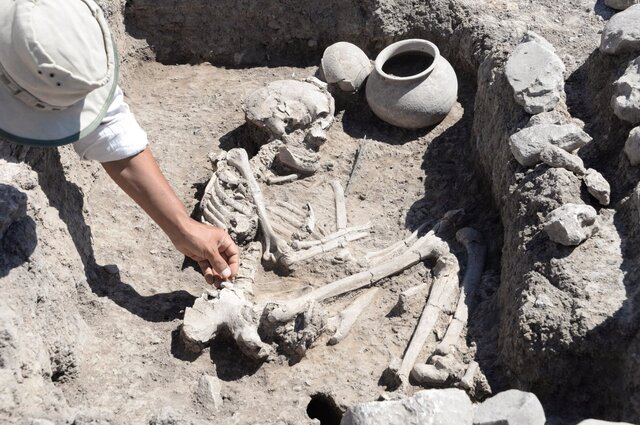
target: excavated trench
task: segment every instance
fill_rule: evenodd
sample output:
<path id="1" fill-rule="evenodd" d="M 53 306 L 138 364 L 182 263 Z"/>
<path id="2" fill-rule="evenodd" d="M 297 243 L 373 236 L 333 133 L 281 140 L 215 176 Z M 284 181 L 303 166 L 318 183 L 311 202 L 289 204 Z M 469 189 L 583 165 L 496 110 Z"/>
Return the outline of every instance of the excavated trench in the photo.
<path id="1" fill-rule="evenodd" d="M 387 237 L 441 217 L 448 209 L 465 208 L 467 224 L 483 232 L 490 254 L 478 296 L 472 303 L 466 341 L 494 393 L 510 387 L 536 392 L 549 416 L 559 423 L 572 423 L 583 417 L 637 421 L 640 417 L 640 389 L 637 384 L 637 298 L 639 230 L 631 193 L 639 175 L 622 158 L 623 135 L 629 131 L 609 111 L 610 86 L 629 58 L 602 57 L 595 49 L 600 21 L 590 2 L 569 12 L 554 3 L 437 0 L 426 2 L 411 0 L 319 1 L 217 0 L 102 0 L 124 60 L 124 88 L 140 84 L 135 73 L 154 60 L 167 67 L 156 73 L 205 85 L 212 65 L 230 73 L 229 82 L 254 77 L 256 86 L 292 75 L 311 75 L 328 44 L 346 40 L 360 46 L 372 59 L 385 45 L 404 38 L 423 38 L 433 41 L 457 72 L 460 85 L 459 102 L 442 126 L 419 131 L 398 130 L 381 122 L 368 109 L 363 95 L 336 96 L 337 122 L 331 136 L 344 145 L 330 150 L 331 164 L 324 170 L 348 173 L 353 151 L 363 139 L 379 144 L 366 172 L 376 174 L 356 188 L 357 218 L 390 206 L 380 236 Z M 540 234 L 541 218 L 560 203 L 569 201 L 594 204 L 575 177 L 541 166 L 528 171 L 515 164 L 508 146 L 508 137 L 525 125 L 530 117 L 515 103 L 504 74 L 505 59 L 526 30 L 534 30 L 554 44 L 567 66 L 567 100 L 562 112 L 583 120 L 594 142 L 579 153 L 587 165 L 597 169 L 612 183 L 612 206 L 600 209 L 603 229 L 592 241 L 572 250 L 555 246 Z M 225 341 L 212 345 L 210 356 L 222 381 L 234 386 L 225 397 L 226 405 L 242 400 L 243 391 L 269 392 L 265 416 L 250 412 L 270 424 L 283 411 L 292 410 L 326 424 L 338 423 L 342 411 L 355 401 L 371 401 L 384 383 L 382 371 L 392 355 L 400 355 L 413 328 L 411 317 L 396 317 L 391 300 L 400 292 L 387 280 L 382 285 L 391 294 L 380 302 L 390 325 L 379 326 L 381 318 L 367 320 L 354 345 L 339 355 L 343 365 L 361 365 L 350 371 L 336 370 L 331 353 L 313 348 L 295 370 L 286 365 L 256 365 L 241 359 L 242 355 Z M 124 284 L 118 270 L 108 272 L 96 266 L 90 229 L 83 223 L 83 192 L 66 180 L 59 157 L 53 173 L 39 152 L 25 154 L 3 148 L 3 158 L 23 157 L 37 173 L 52 207 L 58 208 L 82 260 L 69 269 L 84 267 L 90 287 L 79 296 L 85 313 L 97 304 L 87 293 L 107 297 L 134 315 L 153 323 L 177 320 L 194 297 L 182 291 L 163 296 L 142 296 Z M 79 368 L 72 359 L 55 359 L 52 364 L 73 364 L 72 368 L 53 367 L 50 377 L 69 399 L 81 404 L 90 399 L 83 389 L 64 390 L 65 380 Z M 220 137 L 220 148 L 246 147 L 247 129 L 240 125 Z M 295 278 L 325 282 L 339 273 L 321 262 Z M 187 370 L 200 364 L 176 342 L 176 331 L 169 352 Z M 407 207 L 393 209 L 409 195 L 404 187 L 411 178 L 421 186 Z M 423 269 L 404 275 L 403 289 L 427 278 Z M 378 185 L 387 185 L 387 197 L 366 195 Z M 585 42 L 567 42 L 578 30 L 587 33 Z M 187 185 L 204 186 L 206 169 Z M 419 164 L 403 177 L 402 162 Z M 144 111 L 146 98 L 140 96 L 133 108 Z M 234 407 L 223 411 L 232 421 Z M 421 306 L 415 306 L 412 316 L 417 319 Z M 60 205 L 58 194 L 71 203 Z M 184 381 L 197 379 L 185 372 Z M 237 100 L 225 106 L 238 109 Z"/>
<path id="2" fill-rule="evenodd" d="M 473 167 L 483 201 L 467 208 L 479 225 L 496 210 L 502 224 L 491 228 L 494 260 L 502 265 L 497 301 L 500 327 L 497 356 L 512 386 L 535 391 L 553 411 L 561 412 L 571 405 L 579 411 L 612 418 L 637 417 L 625 388 L 622 365 L 631 360 L 625 346 L 636 330 L 628 315 L 635 317 L 629 296 L 622 306 L 612 299 L 600 300 L 610 308 L 600 309 L 589 303 L 590 296 L 603 296 L 605 284 L 632 294 L 635 272 L 627 266 L 631 247 L 636 245 L 634 225 L 625 206 L 635 171 L 619 167 L 620 141 L 628 128 L 609 124 L 616 121 L 608 109 L 609 87 L 625 60 L 605 58 L 584 45 L 555 45 L 568 57 L 575 59 L 567 83 L 567 113 L 586 121 L 586 128 L 597 141 L 581 152 L 585 162 L 620 183 L 614 190 L 614 207 L 601 213 L 611 219 L 602 231 L 605 247 L 568 251 L 553 247 L 538 237 L 522 237 L 522 233 L 539 231 L 540 214 L 561 200 L 582 200 L 593 203 L 583 191 L 557 173 L 539 168 L 524 174 L 514 164 L 507 147 L 507 137 L 525 124 L 529 117 L 514 102 L 502 68 L 510 46 L 516 43 L 528 16 L 539 11 L 521 8 L 522 16 L 507 13 L 501 22 L 494 9 L 480 13 L 481 6 L 462 1 L 400 2 L 369 1 L 277 2 L 254 0 L 218 3 L 214 11 L 206 1 L 167 2 L 128 0 L 124 20 L 131 35 L 145 38 L 158 61 L 167 64 L 208 62 L 233 67 L 293 65 L 304 66 L 317 64 L 324 48 L 335 41 L 349 41 L 359 46 L 372 57 L 390 42 L 409 37 L 424 38 L 435 42 L 457 71 L 461 83 L 460 99 L 464 106 L 463 129 L 451 136 L 464 139 L 452 160 L 455 166 Z M 549 313 L 531 310 L 525 299 L 555 291 L 566 292 L 554 297 L 563 307 Z M 541 21 L 531 26 L 551 40 L 564 42 L 570 31 Z M 615 273 L 597 273 L 605 263 L 629 272 L 623 283 Z M 367 121 L 372 117 L 362 113 L 352 124 L 367 134 Z M 596 290 L 587 289 L 581 281 L 600 280 L 602 285 Z M 338 102 L 346 121 L 354 104 Z M 403 138 L 420 137 L 420 133 L 403 133 Z M 605 321 L 594 317 L 611 314 Z M 452 154 L 443 148 L 438 154 Z M 437 151 L 436 143 L 427 149 Z M 438 182 L 455 186 L 457 182 Z M 504 246 L 499 234 L 504 231 Z M 586 268 L 585 261 L 594 263 Z"/>

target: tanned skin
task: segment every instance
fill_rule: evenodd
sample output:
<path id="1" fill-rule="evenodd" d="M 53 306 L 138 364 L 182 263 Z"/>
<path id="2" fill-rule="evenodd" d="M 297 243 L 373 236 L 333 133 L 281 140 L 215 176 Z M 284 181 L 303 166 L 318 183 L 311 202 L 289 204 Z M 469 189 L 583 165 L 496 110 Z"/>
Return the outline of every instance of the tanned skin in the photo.
<path id="1" fill-rule="evenodd" d="M 183 204 L 177 197 L 162 173 L 149 147 L 133 157 L 101 164 L 108 174 L 159 226 L 168 236 L 178 251 L 198 262 L 208 283 L 213 284 L 223 280 L 230 280 L 236 276 L 239 266 L 239 250 L 226 231 L 194 220 L 188 214 Z"/>

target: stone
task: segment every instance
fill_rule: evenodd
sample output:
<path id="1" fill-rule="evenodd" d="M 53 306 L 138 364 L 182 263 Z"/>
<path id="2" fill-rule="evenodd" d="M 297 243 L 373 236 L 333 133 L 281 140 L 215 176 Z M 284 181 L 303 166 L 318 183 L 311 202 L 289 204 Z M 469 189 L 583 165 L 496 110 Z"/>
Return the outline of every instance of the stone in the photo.
<path id="1" fill-rule="evenodd" d="M 632 425 L 632 424 L 625 422 L 613 422 L 595 419 L 587 419 L 582 421 L 577 425 Z"/>
<path id="2" fill-rule="evenodd" d="M 7 229 L 17 220 L 26 215 L 27 196 L 22 192 L 11 185 L 0 183 L 0 240 Z"/>
<path id="3" fill-rule="evenodd" d="M 637 128 L 632 129 L 628 137 L 624 147 L 624 151 L 630 161 L 631 165 L 635 166 L 640 164 L 640 127 L 635 127 Z"/>
<path id="4" fill-rule="evenodd" d="M 216 377 L 204 374 L 199 379 L 195 393 L 196 400 L 207 409 L 215 411 L 219 409 L 223 404 L 223 400 L 221 394 L 221 384 L 218 378 Z"/>
<path id="5" fill-rule="evenodd" d="M 445 389 L 437 390 L 433 389 L 418 392 L 412 397 L 400 400 L 364 403 L 349 408 L 343 417 L 340 425 L 385 425 L 392 424 L 415 425 L 447 425 L 454 424 L 459 425 L 472 424 L 473 412 L 471 401 L 465 392 L 459 389 Z"/>
<path id="6" fill-rule="evenodd" d="M 183 420 L 179 414 L 172 408 L 168 406 L 166 406 L 156 415 L 153 416 L 149 422 L 149 425 L 186 425 L 187 422 Z"/>
<path id="7" fill-rule="evenodd" d="M 600 51 L 609 54 L 618 54 L 625 53 L 640 52 L 640 4 L 636 4 L 613 16 L 607 23 L 602 33 L 601 38 Z"/>
<path id="8" fill-rule="evenodd" d="M 30 425 L 55 425 L 55 423 L 51 421 L 50 420 L 37 418 L 38 419 L 30 419 L 29 424 Z"/>
<path id="9" fill-rule="evenodd" d="M 624 10 L 636 4 L 640 4 L 640 0 L 605 0 L 605 5 L 614 9 L 619 10 Z"/>
<path id="10" fill-rule="evenodd" d="M 546 421 L 546 417 L 542 405 L 533 393 L 525 392 L 518 390 L 509 390 L 498 394 L 477 406 L 474 413 L 473 424 L 476 425 L 544 425 Z"/>
<path id="11" fill-rule="evenodd" d="M 554 145 L 548 144 L 550 145 L 545 146 L 540 153 L 540 159 L 550 167 L 557 168 L 563 168 L 573 172 L 579 175 L 585 174 L 586 170 L 583 162 L 581 158 L 566 151 Z"/>
<path id="12" fill-rule="evenodd" d="M 588 169 L 584 178 L 584 182 L 589 192 L 592 196 L 598 200 L 601 205 L 605 206 L 609 205 L 610 201 L 610 185 L 604 177 L 597 171 L 593 169 Z"/>
<path id="13" fill-rule="evenodd" d="M 513 90 L 516 102 L 525 108 L 526 112 L 534 114 L 552 110 L 564 96 L 564 76 L 565 66 L 558 56 L 548 48 L 549 43 L 538 36 L 532 40 L 519 44 L 510 55 L 505 68 L 505 74 L 509 83 Z"/>
<path id="14" fill-rule="evenodd" d="M 596 229 L 595 223 L 597 216 L 596 210 L 591 206 L 579 204 L 566 204 L 550 212 L 545 221 L 544 230 L 552 241 L 567 246 L 576 246 L 592 236 Z"/>
<path id="15" fill-rule="evenodd" d="M 550 111 L 544 112 L 531 116 L 525 128 L 532 127 L 536 125 L 545 124 L 555 124 L 559 125 L 567 123 L 570 120 L 557 110 Z"/>
<path id="16" fill-rule="evenodd" d="M 328 47 L 324 52 L 321 62 L 322 72 L 327 83 L 331 84 L 335 84 L 342 90 L 348 92 L 353 92 L 359 90 L 370 73 L 372 69 L 372 63 L 365 53 L 357 46 L 351 43 L 345 42 L 337 42 Z"/>
<path id="17" fill-rule="evenodd" d="M 640 56 L 634 60 L 631 61 L 622 77 L 617 80 L 614 84 L 614 93 L 611 100 L 611 104 L 615 114 L 619 118 L 634 125 L 640 124 Z"/>
<path id="18" fill-rule="evenodd" d="M 524 43 L 532 41 L 539 43 L 542 46 L 555 53 L 556 51 L 553 45 L 543 37 L 533 31 L 527 31 L 521 39 L 520 43 Z"/>
<path id="19" fill-rule="evenodd" d="M 110 413 L 91 409 L 83 411 L 77 413 L 72 424 L 73 425 L 111 425 L 113 422 L 113 417 Z"/>
<path id="20" fill-rule="evenodd" d="M 567 151 L 573 151 L 585 145 L 591 141 L 591 137 L 574 123 L 561 125 L 553 124 L 542 124 L 525 128 L 512 135 L 509 140 L 512 153 L 518 162 L 522 165 L 528 167 L 533 166 L 541 161 L 540 154 L 544 148 L 550 144 L 554 145 Z"/>

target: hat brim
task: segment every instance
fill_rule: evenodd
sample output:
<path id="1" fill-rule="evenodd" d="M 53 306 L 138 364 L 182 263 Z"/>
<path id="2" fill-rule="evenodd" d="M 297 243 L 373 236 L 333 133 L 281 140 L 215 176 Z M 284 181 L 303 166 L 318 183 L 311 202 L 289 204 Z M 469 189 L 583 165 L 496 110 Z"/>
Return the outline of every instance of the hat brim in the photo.
<path id="1" fill-rule="evenodd" d="M 0 136 L 17 143 L 38 146 L 59 146 L 75 142 L 92 132 L 99 126 L 113 100 L 118 83 L 119 71 L 119 61 L 116 52 L 114 74 L 108 84 L 91 92 L 81 101 L 64 110 L 58 111 L 42 111 L 29 106 L 14 96 L 5 85 L 0 84 Z M 114 53 L 117 51 L 114 42 Z"/>

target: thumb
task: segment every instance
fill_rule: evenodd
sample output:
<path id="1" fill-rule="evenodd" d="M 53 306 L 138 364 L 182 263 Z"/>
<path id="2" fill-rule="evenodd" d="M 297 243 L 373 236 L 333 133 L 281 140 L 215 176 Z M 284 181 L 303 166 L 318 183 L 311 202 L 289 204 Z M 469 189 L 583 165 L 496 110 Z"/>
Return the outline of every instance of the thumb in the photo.
<path id="1" fill-rule="evenodd" d="M 228 279 L 232 273 L 230 268 L 226 261 L 222 257 L 216 249 L 213 249 L 209 254 L 208 259 L 209 263 L 216 273 L 224 279 Z"/>

